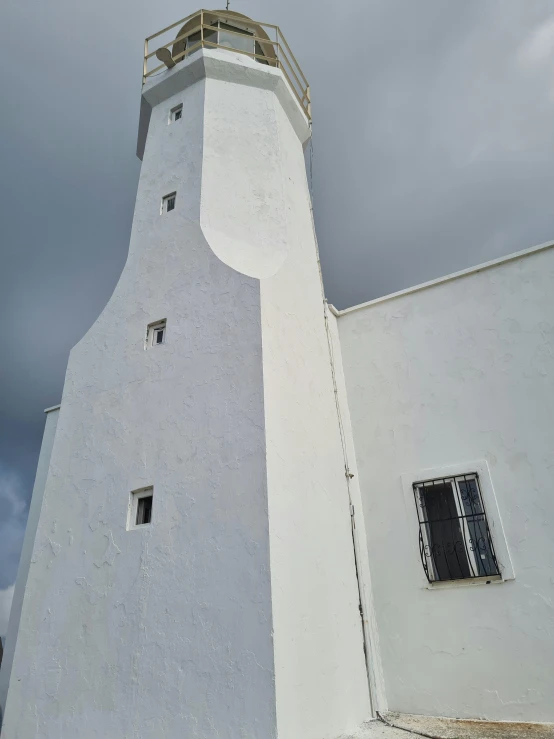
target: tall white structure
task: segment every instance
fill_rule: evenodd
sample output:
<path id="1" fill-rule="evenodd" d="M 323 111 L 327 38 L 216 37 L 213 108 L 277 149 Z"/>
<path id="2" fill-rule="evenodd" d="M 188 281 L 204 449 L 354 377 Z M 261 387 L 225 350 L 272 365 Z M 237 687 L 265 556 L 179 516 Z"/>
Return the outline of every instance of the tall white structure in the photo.
<path id="1" fill-rule="evenodd" d="M 353 731 L 379 710 L 524 721 L 554 721 L 554 552 L 551 484 L 554 405 L 554 252 L 550 244 L 342 312 L 326 307 L 302 151 L 310 135 L 309 88 L 279 30 L 226 11 L 202 11 L 150 39 L 146 49 L 138 150 L 142 163 L 128 259 L 115 292 L 99 319 L 71 352 L 61 406 L 49 410 L 0 676 L 3 739 L 89 739 L 101 737 L 236 739 L 332 739 Z"/>
<path id="2" fill-rule="evenodd" d="M 259 43 L 263 30 L 247 19 L 226 12 L 197 15 L 176 36 L 187 34 L 188 53 L 175 66 L 145 79 L 139 147 L 143 157 L 128 259 L 114 294 L 99 319 L 71 352 L 23 601 L 9 678 L 2 739 L 117 737 L 237 737 L 321 737 L 354 728 L 371 715 L 348 496 L 323 309 L 323 299 L 303 151 L 310 134 L 307 105 L 288 82 L 268 42 Z M 208 42 L 238 47 L 238 51 L 201 45 L 200 22 Z M 242 53 L 250 45 L 260 59 Z"/>

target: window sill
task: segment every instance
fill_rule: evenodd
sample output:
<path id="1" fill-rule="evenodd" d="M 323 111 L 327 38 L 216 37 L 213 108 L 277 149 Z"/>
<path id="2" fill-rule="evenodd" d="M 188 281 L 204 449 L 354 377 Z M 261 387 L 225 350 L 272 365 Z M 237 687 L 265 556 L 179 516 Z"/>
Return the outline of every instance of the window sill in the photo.
<path id="1" fill-rule="evenodd" d="M 445 589 L 465 587 L 477 585 L 489 585 L 505 583 L 508 580 L 499 575 L 494 575 L 496 576 L 463 579 L 458 580 L 440 581 L 431 583 L 427 582 L 423 589 L 432 590 L 440 590 Z"/>

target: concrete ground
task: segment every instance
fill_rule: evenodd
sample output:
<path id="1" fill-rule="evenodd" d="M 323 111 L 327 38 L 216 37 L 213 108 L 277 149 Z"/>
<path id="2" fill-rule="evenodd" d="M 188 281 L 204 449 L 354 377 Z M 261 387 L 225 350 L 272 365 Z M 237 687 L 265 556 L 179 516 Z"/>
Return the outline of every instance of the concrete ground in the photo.
<path id="1" fill-rule="evenodd" d="M 375 720 L 363 725 L 355 734 L 351 734 L 339 737 L 338 739 L 413 739 L 413 735 L 401 729 L 392 728 L 388 726 L 380 721 Z"/>
<path id="2" fill-rule="evenodd" d="M 422 736 L 431 739 L 554 739 L 554 724 L 493 722 L 460 720 L 392 713 L 383 714 L 383 721 L 373 721 L 364 725 L 356 734 L 341 739 L 412 739 L 416 736 Z"/>

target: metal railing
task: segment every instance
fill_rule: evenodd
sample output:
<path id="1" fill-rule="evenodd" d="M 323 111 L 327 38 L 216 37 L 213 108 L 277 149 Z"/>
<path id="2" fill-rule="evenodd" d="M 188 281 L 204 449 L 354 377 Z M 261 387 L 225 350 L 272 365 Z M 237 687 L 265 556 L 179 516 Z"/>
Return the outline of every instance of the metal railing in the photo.
<path id="1" fill-rule="evenodd" d="M 182 61 L 200 48 L 219 48 L 246 55 L 260 62 L 280 69 L 306 115 L 311 122 L 311 111 L 310 88 L 308 82 L 281 31 L 278 26 L 251 20 L 245 16 L 233 12 L 200 10 L 146 38 L 144 46 L 143 82 Z M 219 44 L 221 32 L 226 37 L 237 36 L 237 48 L 228 44 Z M 245 37 L 253 42 L 252 51 L 240 47 L 240 42 L 244 45 Z M 154 39 L 159 39 L 154 49 L 151 43 Z M 162 59 L 162 64 L 153 66 L 154 62 Z M 179 28 L 177 36 L 172 38 L 175 32 L 175 28 Z"/>

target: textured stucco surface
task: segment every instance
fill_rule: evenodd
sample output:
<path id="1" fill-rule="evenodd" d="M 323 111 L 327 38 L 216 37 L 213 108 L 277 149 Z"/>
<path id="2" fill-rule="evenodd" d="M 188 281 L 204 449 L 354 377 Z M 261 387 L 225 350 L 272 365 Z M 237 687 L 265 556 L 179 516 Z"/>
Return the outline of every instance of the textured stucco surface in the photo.
<path id="1" fill-rule="evenodd" d="M 128 737 L 160 739 L 179 737 L 275 737 L 274 677 L 270 587 L 259 282 L 222 264 L 205 240 L 199 224 L 204 120 L 205 81 L 200 81 L 153 110 L 140 179 L 128 261 L 110 303 L 85 337 L 71 352 L 56 435 L 20 625 L 2 739 Z M 148 485 L 154 486 L 153 523 L 143 529 L 126 531 L 129 492 Z M 167 318 L 166 344 L 144 350 L 147 323 Z M 176 209 L 161 217 L 161 196 L 177 190 Z M 182 101 L 187 115 L 168 127 L 168 109 Z"/>
<path id="2" fill-rule="evenodd" d="M 151 108 L 128 260 L 115 293 L 99 319 L 71 354 L 22 616 L 2 739 L 120 737 L 171 739 L 175 737 L 287 739 L 323 739 L 356 729 L 370 714 L 348 505 L 323 315 L 323 305 L 302 146 L 310 132 L 279 72 L 228 52 L 200 52 L 198 57 L 144 88 Z M 129 491 L 154 486 L 153 524 L 142 529 L 126 531 Z M 166 344 L 144 350 L 146 324 L 166 318 Z M 176 210 L 160 216 L 161 197 L 176 190 Z M 183 119 L 168 125 L 170 108 L 183 102 Z"/>
<path id="3" fill-rule="evenodd" d="M 267 157 L 279 163 L 283 173 L 283 205 L 286 216 L 288 255 L 275 275 L 261 280 L 262 333 L 268 479 L 272 596 L 274 631 L 278 730 L 280 739 L 326 739 L 355 728 L 370 716 L 369 695 L 364 663 L 363 644 L 343 455 L 340 441 L 324 319 L 324 310 L 302 146 L 281 107 L 274 107 L 278 135 L 270 138 L 274 150 Z"/>
<path id="4" fill-rule="evenodd" d="M 354 516 L 353 541 L 356 548 L 357 558 L 356 563 L 359 581 L 360 597 L 363 607 L 365 622 L 365 638 L 368 655 L 368 676 L 371 687 L 372 715 L 387 710 L 386 694 L 379 645 L 379 634 L 377 626 L 370 567 L 367 545 L 367 536 L 358 468 L 346 388 L 337 319 L 328 305 L 326 311 L 329 339 L 335 379 L 347 462 L 350 475 L 349 487 Z"/>
<path id="5" fill-rule="evenodd" d="M 545 722 L 554 720 L 554 529 L 554 498 L 552 494 L 554 390 L 554 249 L 546 248 L 506 263 L 341 314 L 338 322 L 363 500 L 383 667 L 390 710 L 467 718 Z M 417 541 L 417 519 L 415 510 L 403 493 L 401 474 L 483 459 L 488 463 L 516 579 L 498 584 L 428 589 L 423 583 Z"/>
<path id="6" fill-rule="evenodd" d="M 344 467 L 335 407 L 317 257 L 302 145 L 309 132 L 305 122 L 303 131 L 283 98 L 262 84 L 253 91 L 251 84 L 234 84 L 211 78 L 206 89 L 201 212 L 201 227 L 216 255 L 239 271 L 260 278 L 264 392 L 277 718 L 279 739 L 325 739 L 359 726 L 370 714 Z M 247 69 L 252 66 L 258 77 L 259 65 L 238 59 Z M 275 80 L 275 70 L 270 69 L 269 81 Z M 238 55 L 228 55 L 236 64 Z"/>

